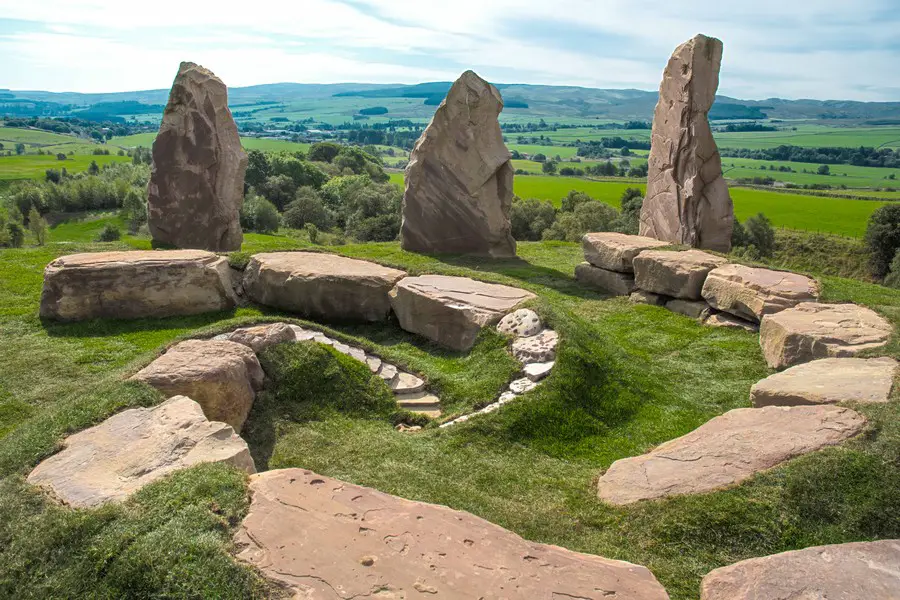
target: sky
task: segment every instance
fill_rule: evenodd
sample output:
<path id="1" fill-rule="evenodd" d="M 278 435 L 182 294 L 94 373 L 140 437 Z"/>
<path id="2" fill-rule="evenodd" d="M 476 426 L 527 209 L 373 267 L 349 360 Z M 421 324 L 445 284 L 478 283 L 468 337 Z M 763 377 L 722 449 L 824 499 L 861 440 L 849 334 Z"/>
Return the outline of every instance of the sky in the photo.
<path id="1" fill-rule="evenodd" d="M 208 66 L 231 87 L 280 82 L 323 83 L 351 82 L 410 83 L 451 80 L 470 67 L 491 82 L 656 90 L 667 59 L 677 45 L 699 33 L 721 38 L 725 46 L 718 93 L 742 99 L 797 98 L 900 101 L 900 0 L 755 0 L 751 2 L 672 0 L 261 0 L 233 3 L 217 0 L 157 0 L 139 3 L 127 0 L 0 0 L 0 89 L 107 92 L 168 88 L 182 59 Z"/>

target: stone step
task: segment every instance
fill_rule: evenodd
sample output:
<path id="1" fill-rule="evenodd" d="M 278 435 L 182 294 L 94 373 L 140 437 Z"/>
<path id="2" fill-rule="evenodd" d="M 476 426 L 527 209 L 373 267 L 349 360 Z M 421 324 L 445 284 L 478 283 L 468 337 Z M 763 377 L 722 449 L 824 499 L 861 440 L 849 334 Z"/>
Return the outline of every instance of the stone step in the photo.
<path id="1" fill-rule="evenodd" d="M 883 357 L 874 359 L 842 358 L 821 359 L 792 367 L 763 379 L 751 388 L 750 397 L 751 403 L 756 407 L 775 405 L 787 406 L 800 405 L 834 404 L 842 402 L 881 403 L 888 402 L 898 365 L 897 361 L 891 358 Z"/>
<path id="2" fill-rule="evenodd" d="M 441 415 L 440 398 L 426 392 L 414 392 L 416 393 L 399 394 L 395 396 L 398 406 L 404 409 L 420 414 L 425 414 L 433 418 Z"/>
<path id="3" fill-rule="evenodd" d="M 426 385 L 425 381 L 414 375 L 400 371 L 397 375 L 390 383 L 390 387 L 395 394 L 408 394 L 423 391 Z"/>

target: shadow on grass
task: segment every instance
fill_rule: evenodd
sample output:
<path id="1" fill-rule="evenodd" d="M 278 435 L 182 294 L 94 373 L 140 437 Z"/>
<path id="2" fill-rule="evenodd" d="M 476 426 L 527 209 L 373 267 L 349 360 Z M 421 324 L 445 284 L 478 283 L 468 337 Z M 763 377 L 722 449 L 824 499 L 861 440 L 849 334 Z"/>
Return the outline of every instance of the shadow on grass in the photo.
<path id="1" fill-rule="evenodd" d="M 72 322 L 61 322 L 44 318 L 40 319 L 43 327 L 49 337 L 106 337 L 144 331 L 152 331 L 182 329 L 195 329 L 208 326 L 225 319 L 229 319 L 235 316 L 236 308 L 226 311 L 222 311 L 186 316 L 155 318 L 127 319 L 94 319 L 86 321 Z"/>

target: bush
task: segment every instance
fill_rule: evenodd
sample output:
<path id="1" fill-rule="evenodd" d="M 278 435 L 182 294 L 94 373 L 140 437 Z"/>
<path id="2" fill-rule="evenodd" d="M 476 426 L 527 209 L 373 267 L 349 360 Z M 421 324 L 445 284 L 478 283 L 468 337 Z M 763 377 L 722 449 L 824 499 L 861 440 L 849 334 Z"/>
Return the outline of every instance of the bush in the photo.
<path id="1" fill-rule="evenodd" d="M 147 203 L 142 193 L 135 188 L 131 188 L 126 194 L 123 203 L 123 215 L 128 223 L 129 232 L 133 235 L 137 233 L 141 227 L 148 221 Z"/>
<path id="2" fill-rule="evenodd" d="M 735 216 L 733 219 L 733 228 L 731 242 L 732 248 L 737 248 L 746 247 L 748 243 L 748 237 L 743 225 L 739 221 Z"/>
<path id="3" fill-rule="evenodd" d="M 8 245 L 14 248 L 19 248 L 23 246 L 25 238 L 25 231 L 21 224 L 15 221 L 11 221 L 7 223 Z"/>
<path id="4" fill-rule="evenodd" d="M 332 219 L 319 194 L 314 188 L 306 186 L 297 190 L 294 200 L 287 205 L 283 218 L 285 225 L 292 228 L 300 229 L 310 223 L 320 229 L 327 229 L 331 227 Z"/>
<path id="5" fill-rule="evenodd" d="M 564 212 L 573 212 L 576 206 L 582 203 L 595 200 L 587 194 L 576 190 L 572 190 L 562 199 L 561 203 L 560 210 Z"/>
<path id="6" fill-rule="evenodd" d="M 550 240 L 558 240 L 576 242 L 580 240 L 585 233 L 591 232 L 612 231 L 619 217 L 619 213 L 612 207 L 602 202 L 592 200 L 577 205 L 572 213 L 561 213 L 554 224 L 543 233 L 543 239 Z"/>
<path id="7" fill-rule="evenodd" d="M 772 256 L 775 251 L 775 233 L 770 221 L 762 212 L 756 215 L 747 219 L 743 225 L 746 237 L 746 242 L 745 246 L 750 257 L 755 258 L 767 258 Z"/>
<path id="8" fill-rule="evenodd" d="M 319 231 L 315 224 L 311 222 L 307 222 L 304 228 L 306 232 L 310 243 L 314 244 L 318 244 L 318 235 Z"/>
<path id="9" fill-rule="evenodd" d="M 45 245 L 46 241 L 48 226 L 46 221 L 33 206 L 28 215 L 28 225 L 37 245 L 41 246 Z"/>
<path id="10" fill-rule="evenodd" d="M 890 271 L 891 263 L 900 248 L 900 204 L 887 204 L 874 211 L 869 219 L 865 236 L 865 242 L 870 255 L 870 269 L 873 276 L 878 279 L 884 278 Z"/>
<path id="11" fill-rule="evenodd" d="M 244 230 L 267 234 L 278 232 L 281 218 L 276 206 L 251 190 L 245 198 L 240 213 L 240 220 L 241 226 Z"/>
<path id="12" fill-rule="evenodd" d="M 95 241 L 102 242 L 109 242 L 118 241 L 121 237 L 121 233 L 118 227 L 111 224 L 107 224 L 97 237 Z"/>
<path id="13" fill-rule="evenodd" d="M 640 217 L 643 201 L 642 191 L 638 188 L 627 188 L 623 193 L 621 200 L 621 209 L 619 218 L 615 224 L 614 229 L 619 232 L 636 236 L 639 232 Z"/>
<path id="14" fill-rule="evenodd" d="M 308 155 L 308 160 L 313 161 L 331 163 L 338 154 L 342 148 L 342 145 L 331 142 L 319 142 L 311 146 Z"/>
<path id="15" fill-rule="evenodd" d="M 890 265 L 890 271 L 884 279 L 883 284 L 888 287 L 900 289 L 900 250 L 895 255 Z"/>
<path id="16" fill-rule="evenodd" d="M 515 197 L 512 204 L 510 212 L 511 232 L 514 239 L 521 241 L 535 241 L 540 240 L 545 230 L 553 224 L 556 218 L 556 212 L 551 203 L 533 198 L 525 200 Z"/>

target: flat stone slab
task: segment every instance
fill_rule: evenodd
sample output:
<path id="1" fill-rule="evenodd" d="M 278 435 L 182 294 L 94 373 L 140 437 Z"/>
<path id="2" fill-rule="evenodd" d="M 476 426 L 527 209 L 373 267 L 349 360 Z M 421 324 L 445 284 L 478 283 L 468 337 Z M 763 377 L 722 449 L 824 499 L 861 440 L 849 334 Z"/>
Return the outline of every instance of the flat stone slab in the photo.
<path id="1" fill-rule="evenodd" d="M 440 399 L 436 396 L 423 391 L 418 392 L 398 393 L 395 396 L 398 406 L 413 413 L 422 414 L 432 418 L 438 418 L 441 414 L 441 410 Z"/>
<path id="2" fill-rule="evenodd" d="M 584 285 L 604 292 L 612 295 L 625 296 L 630 295 L 635 289 L 635 282 L 633 274 L 614 271 L 601 268 L 594 266 L 587 262 L 576 265 L 575 274 L 575 279 Z"/>
<path id="3" fill-rule="evenodd" d="M 126 319 L 196 314 L 226 310 L 234 307 L 236 302 L 231 283 L 228 259 L 203 250 L 173 250 L 169 251 L 130 251 L 72 254 L 55 259 L 45 268 L 40 308 L 40 317 L 65 321 L 74 321 L 97 318 L 119 318 Z"/>
<path id="4" fill-rule="evenodd" d="M 700 300 L 703 286 L 709 272 L 728 263 L 727 259 L 697 250 L 677 251 L 645 250 L 634 258 L 635 283 L 639 289 L 659 294 L 689 300 Z"/>
<path id="5" fill-rule="evenodd" d="M 746 560 L 711 571 L 703 580 L 701 586 L 701 600 L 855 600 L 895 600 L 900 597 L 900 539 L 818 546 Z"/>
<path id="6" fill-rule="evenodd" d="M 516 337 L 527 337 L 535 335 L 541 331 L 543 327 L 540 317 L 533 311 L 529 309 L 518 309 L 513 312 L 508 314 L 501 319 L 497 326 L 498 332 Z"/>
<path id="7" fill-rule="evenodd" d="M 231 464 L 249 473 L 255 473 L 255 467 L 246 443 L 227 424 L 207 420 L 199 404 L 184 396 L 176 396 L 155 407 L 128 409 L 111 417 L 100 424 L 68 437 L 63 441 L 63 450 L 41 462 L 28 476 L 29 483 L 46 488 L 59 500 L 73 507 L 93 507 L 107 502 L 122 501 L 144 486 L 177 470 L 208 462 Z"/>
<path id="8" fill-rule="evenodd" d="M 391 380 L 389 387 L 395 394 L 399 394 L 419 392 L 425 389 L 426 384 L 424 380 L 415 375 L 406 372 L 398 371 L 397 376 Z"/>
<path id="9" fill-rule="evenodd" d="M 465 351 L 471 348 L 481 328 L 497 323 L 502 317 L 523 302 L 536 297 L 531 292 L 508 286 L 481 282 L 467 278 L 437 275 L 425 275 L 401 279 L 390 293 L 390 302 L 402 328 L 407 331 L 421 335 L 439 344 L 458 351 Z"/>
<path id="10" fill-rule="evenodd" d="M 708 275 L 702 289 L 702 296 L 714 308 L 748 320 L 759 322 L 764 315 L 776 313 L 795 306 L 802 302 L 814 302 L 818 300 L 819 286 L 815 280 L 799 274 L 760 268 L 755 268 L 737 264 L 728 264 L 712 270 Z"/>
<path id="11" fill-rule="evenodd" d="M 581 240 L 585 259 L 589 264 L 602 269 L 624 273 L 634 273 L 633 260 L 640 252 L 669 245 L 671 243 L 648 237 L 612 232 L 586 233 Z"/>
<path id="12" fill-rule="evenodd" d="M 388 293 L 396 282 L 405 276 L 405 272 L 371 262 L 325 253 L 297 252 L 280 252 L 253 255 L 244 274 L 244 288 L 250 299 L 257 303 L 315 318 L 327 320 L 381 321 L 387 319 L 390 309 Z"/>
<path id="13" fill-rule="evenodd" d="M 757 407 L 773 405 L 789 406 L 801 405 L 833 404 L 842 402 L 883 403 L 889 400 L 898 364 L 896 360 L 885 357 L 870 359 L 848 358 L 836 358 L 822 359 L 795 366 L 770 376 L 755 384 L 750 391 L 750 402 Z"/>
<path id="14" fill-rule="evenodd" d="M 771 407 L 735 409 L 709 421 L 692 432 L 663 444 L 645 455 L 616 460 L 598 482 L 598 494 L 601 499 L 617 505 L 681 495 L 705 493 L 738 484 L 759 472 L 773 467 L 790 459 L 825 447 L 835 445 L 861 432 L 866 420 L 852 409 L 830 406 Z"/>
<path id="15" fill-rule="evenodd" d="M 445 598 L 449 599 L 504 598 L 511 600 L 610 598 L 621 600 L 666 600 L 667 594 L 648 569 L 637 565 L 569 551 L 559 547 L 529 542 L 511 532 L 468 513 L 426 503 L 414 502 L 298 469 L 269 471 L 250 477 L 251 506 L 234 538 L 241 550 L 237 557 L 261 570 L 264 575 L 287 587 L 295 598 Z"/>
<path id="16" fill-rule="evenodd" d="M 199 403 L 208 419 L 227 423 L 239 432 L 251 408 L 257 391 L 262 388 L 265 375 L 255 354 L 249 347 L 230 341 L 198 340 L 187 340 L 177 344 L 131 378 L 145 382 L 169 396 L 184 395 L 192 398 Z"/>
<path id="17" fill-rule="evenodd" d="M 881 347 L 887 343 L 893 331 L 889 322 L 871 309 L 853 304 L 835 304 L 802 303 L 794 307 L 762 318 L 760 332 L 760 342 L 765 359 L 771 368 L 779 369 L 820 358 L 837 357 L 852 357 L 865 350 Z"/>
<path id="18" fill-rule="evenodd" d="M 555 361 L 556 355 L 556 349 L 558 345 L 559 337 L 556 331 L 549 329 L 545 329 L 535 336 L 520 338 L 513 341 L 512 346 L 512 350 L 513 356 L 523 364 L 539 362 L 539 363 Z"/>
<path id="19" fill-rule="evenodd" d="M 536 382 L 540 381 L 550 374 L 555 363 L 553 360 L 549 362 L 533 363 L 526 364 L 523 368 L 523 372 L 529 380 Z"/>

